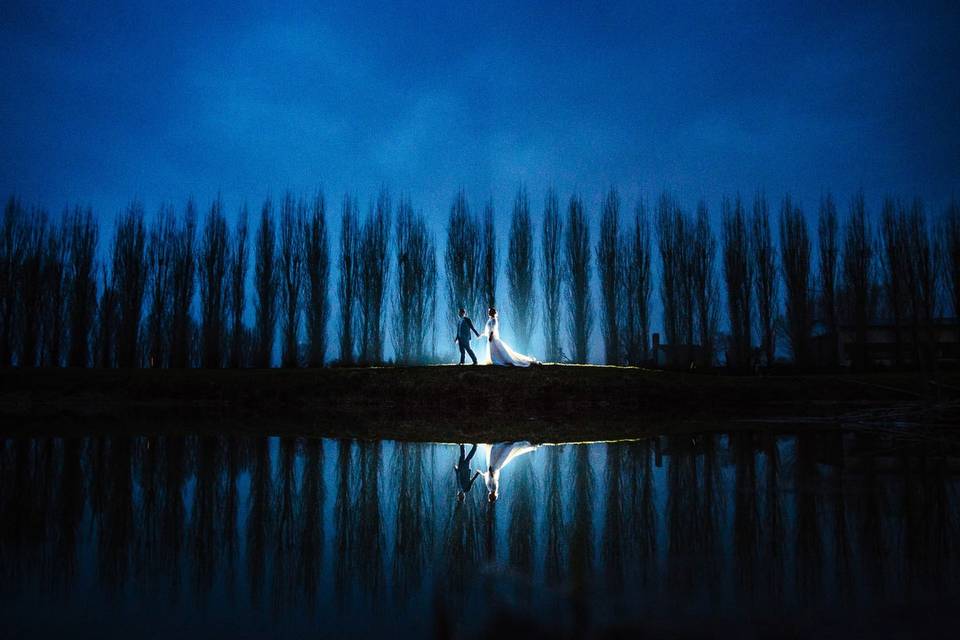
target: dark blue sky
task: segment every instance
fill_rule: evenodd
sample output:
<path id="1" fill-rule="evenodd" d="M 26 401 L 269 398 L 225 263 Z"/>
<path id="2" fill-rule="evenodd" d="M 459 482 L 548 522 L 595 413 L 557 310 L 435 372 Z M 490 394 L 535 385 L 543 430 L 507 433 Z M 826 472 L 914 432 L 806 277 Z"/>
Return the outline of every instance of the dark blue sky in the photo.
<path id="1" fill-rule="evenodd" d="M 960 186 L 960 15 L 957 3 L 880 3 L 720 3 L 570 3 L 409 3 L 370 4 L 353 1 L 322 8 L 263 9 L 259 3 L 107 3 L 7 2 L 0 14 L 0 77 L 5 91 L 0 106 L 0 188 L 53 209 L 74 201 L 89 203 L 108 218 L 134 195 L 153 211 L 163 200 L 181 203 L 190 194 L 207 203 L 220 189 L 230 210 L 247 198 L 252 205 L 287 188 L 308 192 L 321 185 L 335 204 L 347 189 L 367 201 L 381 184 L 412 197 L 415 206 L 438 220 L 445 217 L 452 195 L 462 184 L 476 207 L 490 195 L 504 214 L 519 183 L 526 183 L 537 208 L 549 183 L 565 196 L 577 189 L 595 212 L 602 190 L 615 183 L 630 207 L 641 192 L 652 198 L 666 186 L 691 206 L 702 196 L 715 211 L 723 194 L 764 187 L 774 200 L 789 189 L 811 210 L 824 189 L 832 189 L 842 202 L 862 186 L 873 203 L 886 193 L 919 194 L 937 210 Z"/>

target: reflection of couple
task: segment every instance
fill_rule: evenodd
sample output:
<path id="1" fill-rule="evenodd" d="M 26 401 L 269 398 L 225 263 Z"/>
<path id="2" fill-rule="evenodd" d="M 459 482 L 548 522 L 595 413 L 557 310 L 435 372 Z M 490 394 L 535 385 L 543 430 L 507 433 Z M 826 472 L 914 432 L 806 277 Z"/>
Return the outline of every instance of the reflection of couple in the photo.
<path id="1" fill-rule="evenodd" d="M 492 307 L 488 310 L 488 318 L 483 336 L 488 341 L 488 352 L 482 363 L 504 366 L 512 366 L 527 367 L 537 362 L 534 358 L 515 352 L 500 338 L 499 323 L 496 309 Z M 464 364 L 465 355 L 469 355 L 474 365 L 478 364 L 476 356 L 470 346 L 471 332 L 480 339 L 481 335 L 477 330 L 463 308 L 459 308 L 460 319 L 456 340 L 460 351 L 460 365 Z"/>
<path id="2" fill-rule="evenodd" d="M 469 453 L 465 454 L 464 444 L 459 444 L 460 450 L 459 461 L 454 467 L 459 487 L 457 500 L 462 502 L 478 476 L 483 475 L 488 492 L 488 501 L 493 502 L 498 498 L 500 473 L 503 468 L 512 460 L 533 450 L 537 447 L 526 441 L 518 442 L 497 443 L 491 446 L 483 445 L 487 450 L 487 471 L 476 470 L 471 476 L 470 463 L 478 448 L 476 444 L 472 445 Z"/>

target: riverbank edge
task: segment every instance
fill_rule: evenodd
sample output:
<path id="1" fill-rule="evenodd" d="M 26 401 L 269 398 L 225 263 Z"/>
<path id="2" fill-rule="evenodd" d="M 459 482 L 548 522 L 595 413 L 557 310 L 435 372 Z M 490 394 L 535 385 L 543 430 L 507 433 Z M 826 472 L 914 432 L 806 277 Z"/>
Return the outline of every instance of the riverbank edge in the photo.
<path id="1" fill-rule="evenodd" d="M 0 433 L 39 431 L 66 432 L 239 431 L 343 437 L 441 441 L 529 439 L 539 441 L 572 441 L 641 437 L 652 432 L 715 430 L 718 423 L 817 419 L 823 425 L 854 413 L 915 405 L 922 412 L 945 394 L 957 399 L 960 382 L 956 373 L 941 374 L 935 382 L 916 373 L 890 373 L 751 377 L 673 372 L 626 367 L 544 365 L 526 369 L 455 366 L 305 369 L 182 370 L 156 369 L 29 369 L 0 371 Z"/>

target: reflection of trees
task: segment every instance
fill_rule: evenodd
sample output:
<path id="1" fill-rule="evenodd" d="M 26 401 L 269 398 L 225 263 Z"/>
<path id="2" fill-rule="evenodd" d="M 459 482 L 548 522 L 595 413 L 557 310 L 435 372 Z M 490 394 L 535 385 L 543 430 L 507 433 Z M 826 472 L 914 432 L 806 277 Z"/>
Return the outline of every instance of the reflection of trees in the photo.
<path id="1" fill-rule="evenodd" d="M 569 531 L 569 569 L 575 588 L 579 590 L 588 590 L 593 567 L 593 479 L 589 456 L 589 447 L 585 446 L 574 446 L 572 522 Z"/>
<path id="2" fill-rule="evenodd" d="M 361 587 L 374 603 L 378 600 L 384 587 L 383 572 L 383 564 L 384 540 L 382 515 L 380 505 L 380 478 L 382 447 L 380 441 L 370 442 L 358 442 L 358 456 L 359 470 L 354 512 L 355 516 L 352 522 L 356 530 L 356 552 L 353 558 L 354 565 L 357 569 Z"/>
<path id="3" fill-rule="evenodd" d="M 140 499 L 136 509 L 136 528 L 138 532 L 138 544 L 134 560 L 138 577 L 142 580 L 157 574 L 163 564 L 160 555 L 160 502 L 163 492 L 161 461 L 162 448 L 161 443 L 162 438 L 158 436 L 148 436 L 139 443 L 136 452 L 139 464 L 137 465 L 140 490 Z M 64 459 L 64 471 L 68 462 Z"/>
<path id="4" fill-rule="evenodd" d="M 202 598 L 212 589 L 217 557 L 216 537 L 218 473 L 217 462 L 219 443 L 215 435 L 203 435 L 191 442 L 195 453 L 196 472 L 193 495 L 191 522 L 191 530 L 189 538 L 195 593 Z"/>
<path id="5" fill-rule="evenodd" d="M 718 463 L 717 436 L 713 434 L 708 434 L 698 438 L 699 447 L 702 452 L 701 483 L 699 504 L 701 525 L 697 531 L 699 535 L 695 540 L 696 553 L 703 558 L 703 573 L 702 580 L 707 590 L 715 590 L 719 587 L 721 551 L 720 547 L 721 537 L 722 517 L 724 513 L 724 495 L 721 491 L 720 467 Z"/>
<path id="6" fill-rule="evenodd" d="M 269 451 L 269 442 L 267 438 L 255 438 L 252 443 L 249 497 L 249 509 L 247 517 L 246 548 L 248 578 L 250 589 L 251 603 L 255 606 L 260 603 L 266 568 L 266 544 L 271 538 L 271 475 Z"/>
<path id="7" fill-rule="evenodd" d="M 77 570 L 77 547 L 79 540 L 79 531 L 84 509 L 84 481 L 81 463 L 82 442 L 75 438 L 68 438 L 63 441 L 60 475 L 58 491 L 55 497 L 55 507 L 57 515 L 55 522 L 56 530 L 53 557 L 54 579 L 58 585 L 65 589 L 70 586 Z M 4 478 L 0 474 L 0 481 L 6 486 Z M 0 553 L 0 564 L 4 559 Z"/>
<path id="8" fill-rule="evenodd" d="M 764 442 L 764 451 L 766 455 L 765 469 L 765 498 L 762 531 L 761 553 L 765 592 L 773 597 L 783 592 L 784 566 L 783 546 L 785 538 L 781 500 L 781 465 L 777 439 L 773 437 L 765 437 Z"/>
<path id="9" fill-rule="evenodd" d="M 631 546 L 635 551 L 639 575 L 643 584 L 647 584 L 652 575 L 656 575 L 656 564 L 657 528 L 651 447 L 653 442 L 649 439 L 628 445 L 627 458 L 629 468 L 630 488 L 630 503 L 633 516 L 629 523 Z"/>
<path id="10" fill-rule="evenodd" d="M 186 460 L 185 437 L 177 435 L 160 439 L 160 444 L 162 448 L 163 472 L 161 504 L 162 513 L 160 519 L 160 549 L 158 555 L 166 566 L 171 580 L 170 594 L 174 596 L 179 592 L 180 568 L 185 510 L 182 489 L 186 474 Z"/>
<path id="11" fill-rule="evenodd" d="M 356 474 L 353 473 L 350 441 L 339 441 L 336 471 L 337 493 L 335 505 L 335 589 L 338 599 L 343 602 L 354 578 L 372 603 L 379 597 L 384 586 L 383 569 L 384 538 L 382 516 L 380 505 L 380 472 L 382 451 L 380 442 L 356 442 Z"/>
<path id="12" fill-rule="evenodd" d="M 735 572 L 741 594 L 751 597 L 754 595 L 758 537 L 757 484 L 755 457 L 753 445 L 753 434 L 749 432 L 740 432 L 729 435 L 732 442 L 735 468 L 734 512 L 733 533 L 734 544 Z"/>
<path id="13" fill-rule="evenodd" d="M 45 580 L 49 581 L 54 573 L 58 568 L 54 566 L 50 555 L 54 532 L 53 527 L 54 502 L 57 486 L 54 470 L 57 463 L 57 448 L 55 439 L 48 436 L 35 440 L 35 470 L 33 482 L 34 500 L 35 504 L 34 509 L 38 523 L 40 537 L 35 540 L 38 547 L 38 556 Z"/>
<path id="14" fill-rule="evenodd" d="M 32 512 L 34 506 L 31 494 L 31 455 L 32 441 L 27 438 L 14 438 L 5 447 L 10 459 L 4 463 L 2 480 L 5 490 L 0 496 L 3 500 L 2 520 L 0 524 L 2 535 L 2 545 L 0 545 L 0 574 L 12 583 L 21 579 L 21 572 L 30 566 L 35 566 L 34 551 L 28 547 L 31 541 L 39 540 L 38 520 Z"/>
<path id="15" fill-rule="evenodd" d="M 237 523 L 239 507 L 239 496 L 237 482 L 241 467 L 242 448 L 239 439 L 234 436 L 220 439 L 225 452 L 219 459 L 223 461 L 224 489 L 223 499 L 218 502 L 218 518 L 222 526 L 222 546 L 220 550 L 225 563 L 224 571 L 225 585 L 228 593 L 232 599 L 234 592 L 236 577 L 237 543 Z M 218 477 L 222 474 L 218 471 Z"/>
<path id="16" fill-rule="evenodd" d="M 688 436 L 673 436 L 668 438 L 668 447 L 671 453 L 667 473 L 667 488 L 668 582 L 681 591 L 687 593 L 699 586 L 696 560 L 702 539 L 704 524 L 701 520 L 701 512 L 696 459 Z"/>
<path id="17" fill-rule="evenodd" d="M 848 534 L 846 492 L 844 480 L 843 434 L 839 432 L 824 437 L 824 443 L 829 445 L 834 451 L 831 457 L 839 463 L 832 470 L 830 491 L 826 494 L 832 502 L 832 519 L 835 579 L 838 596 L 842 602 L 848 601 L 853 595 L 853 579 L 851 561 L 852 554 L 850 537 Z"/>
<path id="18" fill-rule="evenodd" d="M 440 581 L 439 588 L 453 593 L 458 596 L 462 596 L 470 581 L 474 579 L 480 564 L 486 519 L 486 494 L 482 483 L 482 479 L 478 478 L 476 486 L 466 495 L 463 504 L 453 500 L 452 491 L 448 493 L 441 491 L 440 495 L 446 499 L 442 506 L 453 505 L 434 512 L 438 514 L 445 513 L 444 525 L 441 537 L 443 549 L 440 557 L 446 559 L 446 566 L 439 573 Z M 433 468 L 451 469 L 452 465 L 456 458 L 445 457 L 442 463 L 432 464 Z"/>
<path id="19" fill-rule="evenodd" d="M 625 561 L 624 552 L 624 537 L 625 531 L 623 493 L 623 462 L 624 448 L 618 444 L 607 444 L 606 449 L 606 472 L 605 476 L 606 496 L 605 502 L 606 506 L 603 533 L 601 540 L 601 550 L 607 582 L 610 589 L 615 592 L 623 587 Z"/>
<path id="20" fill-rule="evenodd" d="M 948 481 L 945 471 L 946 460 L 935 453 L 933 458 L 925 447 L 917 446 L 914 451 L 907 450 L 902 453 L 901 463 L 904 469 L 904 484 L 902 494 L 902 511 L 903 515 L 901 539 L 902 549 L 901 555 L 905 563 L 903 579 L 908 590 L 927 588 L 942 589 L 945 575 L 950 575 L 943 570 L 948 566 L 952 548 L 950 532 L 950 510 L 947 491 Z"/>
<path id="21" fill-rule="evenodd" d="M 279 438 L 279 458 L 277 468 L 277 476 L 272 504 L 272 541 L 273 545 L 272 578 L 273 605 L 276 612 L 293 601 L 295 590 L 295 573 L 290 561 L 290 555 L 294 552 L 297 541 L 294 517 L 296 502 L 294 475 L 294 467 L 297 450 L 297 442 L 295 438 L 287 436 Z"/>
<path id="22" fill-rule="evenodd" d="M 97 439 L 99 453 L 96 473 L 103 481 L 96 484 L 98 488 L 97 503 L 100 508 L 98 512 L 98 568 L 101 579 L 108 588 L 120 588 L 127 578 L 133 530 L 133 497 L 131 467 L 132 455 L 131 437 L 108 438 L 102 437 Z"/>
<path id="23" fill-rule="evenodd" d="M 534 546 L 534 498 L 535 484 L 531 456 L 524 456 L 515 460 L 511 465 L 510 505 L 508 525 L 509 559 L 511 566 L 527 575 L 532 574 Z"/>
<path id="24" fill-rule="evenodd" d="M 545 542 L 545 575 L 549 583 L 557 583 L 561 580 L 564 539 L 565 533 L 563 523 L 561 487 L 561 462 L 565 448 L 559 446 L 541 448 L 544 453 L 544 465 L 546 480 L 546 500 L 544 521 L 546 529 Z"/>
<path id="25" fill-rule="evenodd" d="M 381 471 L 382 448 L 375 443 L 336 442 L 334 516 L 325 523 L 324 442 L 316 440 L 190 436 L 145 437 L 15 438 L 0 441 L 0 576 L 4 595 L 32 589 L 77 588 L 78 576 L 92 568 L 97 589 L 137 596 L 145 589 L 204 600 L 222 575 L 231 586 L 245 527 L 245 558 L 252 601 L 261 604 L 266 588 L 279 616 L 306 601 L 312 606 L 322 599 L 326 526 L 332 539 L 335 596 L 360 616 L 377 605 L 388 581 L 396 609 L 404 615 L 420 605 L 423 586 L 435 576 L 439 605 L 452 611 L 477 594 L 486 599 L 505 593 L 522 607 L 534 590 L 470 587 L 483 574 L 484 558 L 506 560 L 519 575 L 532 576 L 542 553 L 548 585 L 570 584 L 573 596 L 550 613 L 582 630 L 599 570 L 610 594 L 635 593 L 642 584 L 656 584 L 657 516 L 651 441 L 606 446 L 598 501 L 590 462 L 598 447 L 543 447 L 544 482 L 528 458 L 512 462 L 504 500 L 491 508 L 483 490 L 470 492 L 464 504 L 456 504 L 450 485 L 449 449 L 400 442 L 390 466 L 396 479 L 396 512 L 382 510 L 380 490 L 395 485 Z M 795 437 L 784 476 L 775 435 L 731 433 L 731 529 L 724 531 L 719 438 L 670 437 L 666 483 L 667 582 L 685 598 L 696 599 L 714 584 L 709 559 L 720 556 L 721 531 L 730 537 L 736 593 L 782 600 L 783 581 L 814 606 L 833 597 L 820 589 L 833 582 L 844 604 L 861 582 L 874 589 L 863 602 L 874 607 L 883 597 L 915 604 L 931 593 L 951 594 L 958 556 L 953 550 L 959 517 L 949 455 L 915 442 L 895 450 L 865 433 L 857 436 L 863 454 L 843 466 L 844 435 L 809 433 Z M 186 554 L 188 586 L 182 593 L 178 580 Z M 387 541 L 392 545 L 392 565 L 384 567 Z M 822 472 L 821 458 L 841 463 Z M 532 530 L 542 507 L 544 529 Z M 543 597 L 536 605 L 550 609 L 553 597 Z M 243 526 L 236 514 L 247 507 Z M 795 487 L 786 507 L 782 497 Z M 900 472 L 887 470 L 898 459 Z"/>
<path id="26" fill-rule="evenodd" d="M 323 564 L 324 530 L 324 507 L 325 495 L 323 481 L 324 454 L 322 441 L 312 437 L 304 442 L 304 467 L 300 492 L 301 499 L 297 519 L 300 528 L 299 549 L 294 551 L 297 562 L 297 580 L 309 606 L 315 606 L 316 596 L 320 574 Z"/>
<path id="27" fill-rule="evenodd" d="M 886 547 L 884 536 L 882 515 L 884 498 L 883 489 L 878 480 L 874 457 L 872 453 L 862 456 L 863 471 L 863 490 L 857 503 L 857 526 L 862 565 L 861 569 L 865 584 L 870 586 L 878 597 L 886 591 L 885 578 L 885 567 Z"/>
<path id="28" fill-rule="evenodd" d="M 352 514 L 351 495 L 351 442 L 347 440 L 337 440 L 337 456 L 334 516 L 335 522 L 334 550 L 335 568 L 335 593 L 339 603 L 343 603 L 348 595 L 351 567 L 350 556 L 354 542 L 352 538 L 351 521 Z"/>
<path id="29" fill-rule="evenodd" d="M 420 587 L 432 542 L 431 522 L 427 518 L 427 474 L 424 462 L 424 445 L 403 442 L 396 445 L 395 460 L 391 467 L 397 473 L 397 503 L 394 527 L 393 580 L 394 598 L 402 603 Z"/>
<path id="30" fill-rule="evenodd" d="M 815 434 L 801 433 L 796 436 L 794 458 L 794 466 L 796 501 L 796 577 L 798 594 L 802 600 L 807 600 L 820 591 L 823 551 L 820 530 L 818 497 L 819 493 L 819 475 L 817 469 L 815 443 Z"/>
<path id="31" fill-rule="evenodd" d="M 667 438 L 667 444 L 670 455 L 667 472 L 666 520 L 667 528 L 667 582 L 674 588 L 686 593 L 700 589 L 714 590 L 719 583 L 720 531 L 723 508 L 716 436 L 709 434 L 692 441 L 689 436 L 680 435 Z M 698 461 L 698 448 L 702 453 L 702 463 Z"/>

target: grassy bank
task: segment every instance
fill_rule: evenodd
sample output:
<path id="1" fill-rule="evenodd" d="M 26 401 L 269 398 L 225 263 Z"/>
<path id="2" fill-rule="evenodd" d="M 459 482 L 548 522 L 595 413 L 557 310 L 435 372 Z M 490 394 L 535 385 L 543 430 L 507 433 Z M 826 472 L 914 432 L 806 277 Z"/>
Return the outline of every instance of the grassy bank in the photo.
<path id="1" fill-rule="evenodd" d="M 914 373 L 753 377 L 720 376 L 613 367 L 546 365 L 526 370 L 485 367 L 428 367 L 302 370 L 8 370 L 0 372 L 0 415 L 5 433 L 26 430 L 157 430 L 238 429 L 262 432 L 301 432 L 327 436 L 382 437 L 409 439 L 584 439 L 625 437 L 682 428 L 706 429 L 733 420 L 816 418 L 831 419 L 866 412 L 898 411 L 924 420 L 923 412 L 933 412 L 928 421 L 940 423 L 954 418 L 952 403 L 932 402 L 934 396 L 957 398 L 957 374 L 941 375 L 936 386 Z"/>

